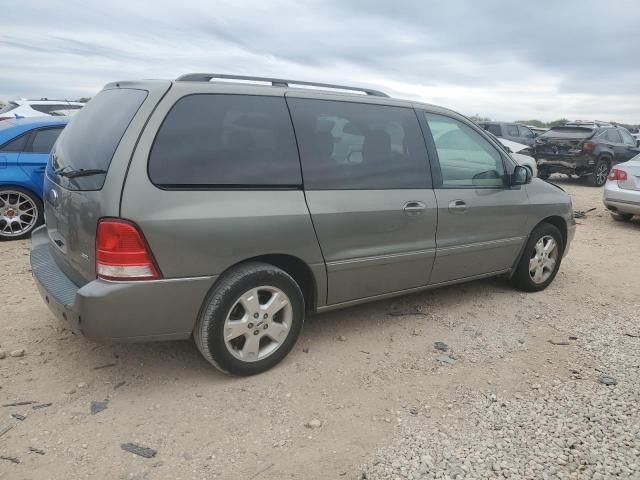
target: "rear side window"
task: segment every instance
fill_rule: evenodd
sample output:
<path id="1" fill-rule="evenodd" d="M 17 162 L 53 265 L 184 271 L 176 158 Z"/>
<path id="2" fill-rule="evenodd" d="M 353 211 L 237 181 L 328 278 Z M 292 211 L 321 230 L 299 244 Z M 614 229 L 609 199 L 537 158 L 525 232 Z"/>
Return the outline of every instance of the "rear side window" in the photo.
<path id="1" fill-rule="evenodd" d="M 301 154 L 305 188 L 313 190 L 346 189 L 396 189 L 427 188 L 430 183 L 426 148 L 415 112 L 410 108 L 321 100 L 288 98 Z"/>
<path id="2" fill-rule="evenodd" d="M 158 132 L 150 153 L 148 168 L 150 179 L 155 184 L 168 187 L 227 186 L 246 187 L 296 187 L 302 184 L 300 168 L 294 133 L 284 99 L 280 97 L 213 94 L 195 94 L 179 99 L 167 115 Z"/>
<path id="3" fill-rule="evenodd" d="M 496 136 L 500 136 L 502 135 L 500 125 L 496 124 L 485 124 L 483 128 Z"/>
<path id="4" fill-rule="evenodd" d="M 33 133 L 33 139 L 31 143 L 31 147 L 27 150 L 30 152 L 37 153 L 49 153 L 62 130 L 62 128 L 51 128 L 47 129 L 38 130 Z"/>
<path id="5" fill-rule="evenodd" d="M 29 137 L 29 133 L 28 132 L 6 143 L 0 147 L 0 152 L 21 152 L 24 148 Z"/>
<path id="6" fill-rule="evenodd" d="M 53 149 L 48 174 L 55 176 L 53 171 L 63 169 L 67 172 L 81 170 L 100 170 L 107 171 L 117 147 L 129 124 L 147 96 L 147 90 L 117 88 L 100 91 L 84 108 L 80 109 L 63 131 Z M 58 178 L 59 182 L 66 188 L 77 190 L 97 190 L 102 188 L 106 174 L 95 174 L 72 179 Z"/>

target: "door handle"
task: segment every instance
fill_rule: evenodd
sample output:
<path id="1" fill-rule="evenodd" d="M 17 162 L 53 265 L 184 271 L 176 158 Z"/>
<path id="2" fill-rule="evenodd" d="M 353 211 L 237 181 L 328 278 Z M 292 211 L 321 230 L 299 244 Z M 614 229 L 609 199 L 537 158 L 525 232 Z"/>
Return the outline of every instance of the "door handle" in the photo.
<path id="1" fill-rule="evenodd" d="M 455 213 L 463 213 L 467 211 L 468 207 L 468 205 L 462 200 L 455 200 L 450 202 L 448 207 L 450 212 Z"/>
<path id="2" fill-rule="evenodd" d="M 408 215 L 416 215 L 421 214 L 423 210 L 425 210 L 426 206 L 424 202 L 418 201 L 407 201 L 403 206 L 403 212 Z"/>

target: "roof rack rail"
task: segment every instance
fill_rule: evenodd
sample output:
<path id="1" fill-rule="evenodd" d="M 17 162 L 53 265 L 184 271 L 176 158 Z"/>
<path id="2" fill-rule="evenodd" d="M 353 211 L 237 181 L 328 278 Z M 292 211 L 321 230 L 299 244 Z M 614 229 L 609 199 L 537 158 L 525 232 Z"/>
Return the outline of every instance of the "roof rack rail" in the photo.
<path id="1" fill-rule="evenodd" d="M 349 86 L 295 80 L 264 77 L 223 74 L 209 73 L 189 73 L 178 77 L 175 81 L 208 82 L 213 79 L 227 79 L 236 80 L 255 81 L 271 83 L 272 86 L 287 87 L 291 84 L 294 85 L 308 86 L 362 92 L 370 96 L 385 97 L 390 97 L 386 93 L 372 89 Z"/>

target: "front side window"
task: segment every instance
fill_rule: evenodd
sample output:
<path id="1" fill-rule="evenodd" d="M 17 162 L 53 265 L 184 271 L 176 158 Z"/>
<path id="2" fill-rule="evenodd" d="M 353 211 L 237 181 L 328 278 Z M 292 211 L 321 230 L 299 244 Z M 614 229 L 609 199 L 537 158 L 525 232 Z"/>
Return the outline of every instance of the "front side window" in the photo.
<path id="1" fill-rule="evenodd" d="M 288 103 L 290 107 L 301 155 L 305 188 L 313 190 L 349 189 L 357 190 L 428 188 L 430 184 L 426 147 L 415 112 L 410 108 L 347 102 L 307 99 L 289 98 Z"/>
<path id="2" fill-rule="evenodd" d="M 178 100 L 169 112 L 159 130 L 150 153 L 148 168 L 150 178 L 154 184 L 168 187 L 211 186 L 295 187 L 302 183 L 300 168 L 293 129 L 284 99 L 280 97 L 213 94 L 198 94 L 184 97 Z"/>
<path id="3" fill-rule="evenodd" d="M 496 124 L 486 124 L 485 129 L 494 135 L 499 136 L 503 135 L 502 134 L 501 130 L 500 125 Z"/>
<path id="4" fill-rule="evenodd" d="M 33 135 L 33 139 L 31 143 L 31 148 L 27 151 L 35 153 L 50 153 L 51 150 L 54 144 L 61 132 L 63 128 L 49 128 L 35 131 Z"/>
<path id="5" fill-rule="evenodd" d="M 520 136 L 518 129 L 519 128 L 515 125 L 506 125 L 506 135 L 509 136 L 516 137 Z"/>
<path id="6" fill-rule="evenodd" d="M 535 135 L 534 134 L 529 128 L 522 126 L 518 126 L 519 132 L 520 132 L 520 136 L 524 138 L 534 138 Z"/>
<path id="7" fill-rule="evenodd" d="M 632 146 L 636 146 L 636 141 L 635 143 L 634 139 L 628 131 L 620 128 L 619 133 L 621 134 L 622 138 L 624 144 Z"/>
<path id="8" fill-rule="evenodd" d="M 474 187 L 504 187 L 505 171 L 501 155 L 498 150 L 470 126 L 452 118 L 436 114 L 426 113 L 426 119 L 434 141 L 438 155 L 442 178 L 442 187 L 447 188 Z"/>

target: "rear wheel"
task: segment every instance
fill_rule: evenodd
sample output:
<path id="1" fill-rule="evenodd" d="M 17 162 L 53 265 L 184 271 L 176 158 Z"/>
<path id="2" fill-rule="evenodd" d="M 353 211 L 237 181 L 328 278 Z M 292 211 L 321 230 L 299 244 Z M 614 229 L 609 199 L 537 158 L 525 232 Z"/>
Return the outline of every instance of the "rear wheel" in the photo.
<path id="1" fill-rule="evenodd" d="M 594 170 L 587 178 L 589 185 L 596 187 L 600 187 L 606 183 L 608 175 L 609 175 L 610 165 L 607 159 L 601 157 L 596 163 Z"/>
<path id="2" fill-rule="evenodd" d="M 194 332 L 196 345 L 207 360 L 223 372 L 236 375 L 252 375 L 266 371 L 281 361 L 289 352 L 297 340 L 305 319 L 305 305 L 302 291 L 294 279 L 281 269 L 268 264 L 253 262 L 235 267 L 220 278 L 205 302 Z"/>
<path id="3" fill-rule="evenodd" d="M 28 190 L 17 187 L 0 187 L 0 240 L 12 240 L 25 238 L 29 236 L 33 230 L 43 222 L 43 208 L 42 203 L 38 197 Z"/>
<path id="4" fill-rule="evenodd" d="M 554 279 L 560 266 L 564 249 L 561 233 L 556 226 L 546 223 L 542 223 L 533 230 L 525 247 L 524 251 L 512 280 L 517 287 L 525 291 L 533 292 L 545 289 Z"/>

